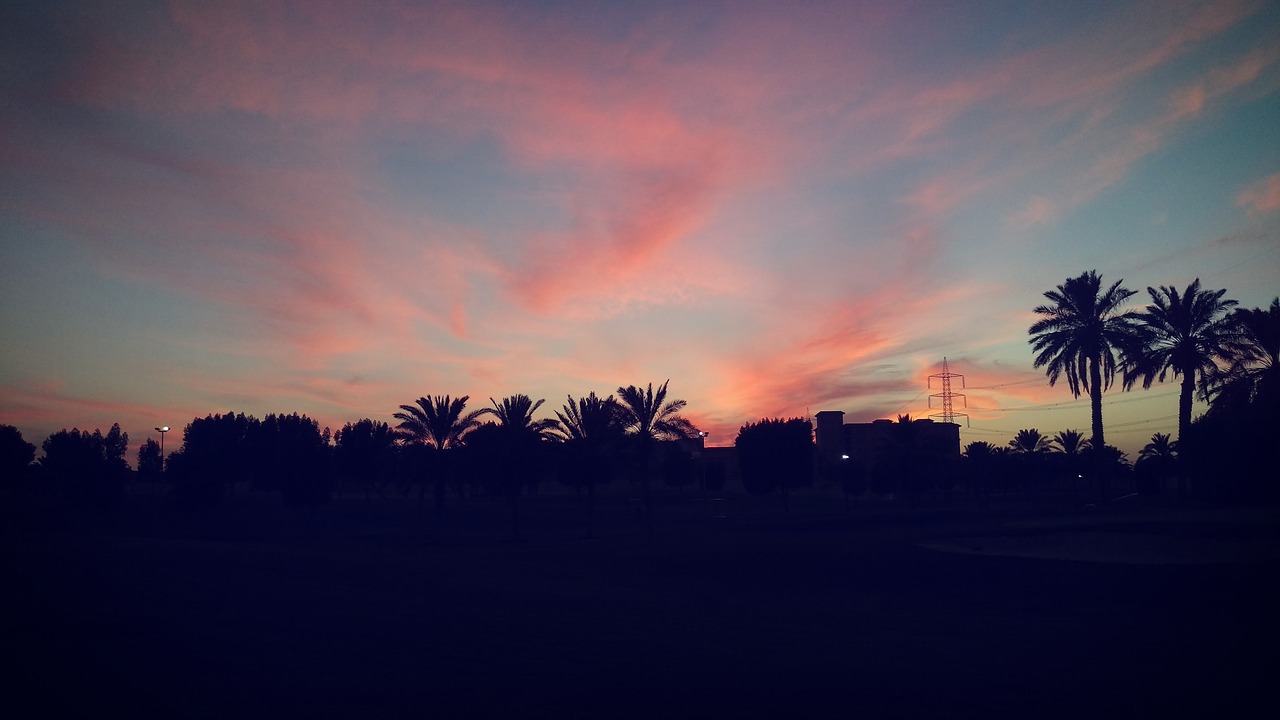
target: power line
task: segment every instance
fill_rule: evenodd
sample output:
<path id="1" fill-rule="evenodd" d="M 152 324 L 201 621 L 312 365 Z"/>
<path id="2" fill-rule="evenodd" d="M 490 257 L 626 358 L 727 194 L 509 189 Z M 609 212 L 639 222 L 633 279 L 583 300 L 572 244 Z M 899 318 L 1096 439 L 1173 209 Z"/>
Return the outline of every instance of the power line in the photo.
<path id="1" fill-rule="evenodd" d="M 1011 386 L 1045 382 L 1044 379 L 1038 377 L 1029 379 L 998 384 L 997 385 L 969 387 L 968 389 L 982 390 L 989 389 L 997 389 Z"/>
<path id="2" fill-rule="evenodd" d="M 1000 412 L 1073 409 L 1087 405 L 1090 401 L 1086 398 L 1076 400 L 1008 408 L 994 408 L 972 407 L 971 409 L 982 412 Z M 1172 396 L 1178 394 L 1179 390 L 1173 390 L 1167 392 L 1150 394 L 1139 397 L 1133 397 L 1104 401 L 1103 405 L 1113 405 L 1144 401 Z"/>

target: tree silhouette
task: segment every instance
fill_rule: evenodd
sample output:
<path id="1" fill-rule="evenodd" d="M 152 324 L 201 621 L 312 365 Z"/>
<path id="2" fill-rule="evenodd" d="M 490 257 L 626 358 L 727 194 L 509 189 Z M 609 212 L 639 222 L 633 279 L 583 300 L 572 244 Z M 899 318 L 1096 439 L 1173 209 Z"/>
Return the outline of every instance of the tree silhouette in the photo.
<path id="1" fill-rule="evenodd" d="M 119 424 L 114 424 L 105 436 L 97 429 L 92 433 L 74 428 L 69 431 L 64 429 L 49 436 L 41 445 L 45 456 L 38 462 L 42 472 L 69 504 L 101 508 L 112 505 L 117 500 L 128 472 L 128 467 L 124 457 L 127 450 L 128 434 L 122 432 Z"/>
<path id="2" fill-rule="evenodd" d="M 138 449 L 136 467 L 139 479 L 149 482 L 157 482 L 161 477 L 163 460 L 159 443 L 149 437 Z"/>
<path id="3" fill-rule="evenodd" d="M 184 428 L 182 446 L 179 451 L 172 453 L 166 463 L 175 498 L 184 510 L 205 513 L 220 504 L 230 488 L 251 478 L 256 450 L 258 419 L 244 413 L 210 414 L 204 418 L 196 418 Z"/>
<path id="4" fill-rule="evenodd" d="M 1229 318 L 1235 329 L 1229 349 L 1230 366 L 1226 369 L 1209 375 L 1206 384 L 1215 406 L 1221 403 L 1237 407 L 1255 403 L 1274 406 L 1280 399 L 1280 297 L 1274 299 L 1268 308 L 1236 309 Z"/>
<path id="5" fill-rule="evenodd" d="M 492 408 L 485 408 L 479 413 L 494 415 L 498 421 L 492 426 L 482 426 L 472 434 L 473 441 L 468 442 L 476 454 L 484 453 L 486 461 L 482 481 L 507 496 L 511 510 L 512 538 L 519 539 L 519 498 L 539 468 L 545 466 L 539 450 L 544 443 L 557 439 L 559 423 L 552 419 L 534 419 L 534 413 L 544 403 L 542 399 L 535 402 L 527 395 L 518 394 L 504 398 L 501 403 L 491 398 Z"/>
<path id="6" fill-rule="evenodd" d="M 1123 281 L 1116 281 L 1103 292 L 1100 276 L 1092 269 L 1043 294 L 1052 304 L 1037 306 L 1033 311 L 1042 317 L 1029 328 L 1030 341 L 1036 354 L 1034 367 L 1045 367 L 1051 387 L 1064 375 L 1073 396 L 1079 397 L 1082 389 L 1090 394 L 1092 429 L 1091 444 L 1098 449 L 1105 446 L 1102 416 L 1102 392 L 1113 384 L 1117 369 L 1117 352 L 1123 362 L 1139 348 L 1141 337 L 1134 311 L 1121 312 L 1122 304 L 1136 292 L 1121 286 Z"/>
<path id="7" fill-rule="evenodd" d="M 1081 453 L 1089 447 L 1090 443 L 1080 431 L 1069 429 L 1056 433 L 1052 441 L 1059 450 L 1054 459 L 1058 466 L 1059 478 L 1069 477 L 1072 488 L 1077 488 L 1081 473 Z"/>
<path id="8" fill-rule="evenodd" d="M 683 399 L 667 400 L 668 379 L 655 391 L 651 382 L 644 391 L 634 385 L 618 388 L 617 392 L 624 415 L 624 423 L 627 433 L 636 439 L 639 450 L 639 462 L 645 514 L 651 524 L 650 463 L 654 443 L 659 440 L 686 438 L 693 437 L 697 431 L 692 424 L 678 413 L 688 405 Z"/>
<path id="9" fill-rule="evenodd" d="M 1063 454 L 1070 456 L 1078 455 L 1086 447 L 1088 442 L 1079 431 L 1073 429 L 1069 429 L 1058 432 L 1053 438 L 1052 441 Z"/>
<path id="10" fill-rule="evenodd" d="M 565 440 L 578 440 L 611 439 L 623 431 L 624 412 L 612 394 L 602 399 L 592 392 L 587 396 L 576 401 L 569 395 L 562 411 L 556 413 L 559 423 L 559 431 Z"/>
<path id="11" fill-rule="evenodd" d="M 522 442 L 550 440 L 558 437 L 557 430 L 560 424 L 554 419 L 536 419 L 532 416 L 544 402 L 543 398 L 535 402 L 528 396 L 521 393 L 504 398 L 500 403 L 490 397 L 493 407 L 480 409 L 476 415 L 495 415 L 499 424 L 512 437 Z"/>
<path id="12" fill-rule="evenodd" d="M 1143 350 L 1126 372 L 1125 385 L 1130 388 L 1140 377 L 1144 388 L 1149 388 L 1156 379 L 1163 383 L 1167 375 L 1182 378 L 1178 407 L 1179 437 L 1183 437 L 1190 426 L 1193 399 L 1198 379 L 1205 380 L 1217 370 L 1217 361 L 1231 356 L 1238 330 L 1225 313 L 1236 304 L 1236 300 L 1222 299 L 1226 289 L 1214 291 L 1201 290 L 1198 277 L 1181 293 L 1174 287 L 1147 288 L 1152 304 L 1139 315 L 1144 336 Z M 1201 382 L 1202 395 L 1208 397 L 1207 383 Z"/>
<path id="13" fill-rule="evenodd" d="M 463 396 L 453 399 L 446 396 L 419 397 L 415 405 L 400 405 L 400 412 L 394 413 L 393 417 L 401 421 L 397 427 L 406 441 L 414 445 L 426 445 L 440 452 L 432 454 L 424 453 L 413 453 L 419 460 L 418 465 L 431 465 L 436 515 L 442 515 L 447 484 L 453 469 L 450 456 L 445 455 L 444 451 L 449 450 L 462 443 L 464 436 L 479 425 L 478 417 L 483 411 L 464 412 L 469 396 Z M 419 505 L 423 502 L 426 478 L 419 477 L 420 486 Z M 428 468 L 417 467 L 419 476 Z"/>
<path id="14" fill-rule="evenodd" d="M 330 499 L 333 485 L 330 448 L 321 432 L 317 421 L 306 416 L 295 414 L 268 414 L 255 430 L 255 456 L 254 481 L 259 488 L 278 491 L 285 506 L 313 510 Z"/>
<path id="15" fill-rule="evenodd" d="M 1082 452 L 1082 466 L 1088 470 L 1090 480 L 1094 485 L 1100 501 L 1105 501 L 1108 491 L 1130 472 L 1131 467 L 1127 459 L 1127 454 L 1113 446 L 1095 446 L 1091 443 L 1089 447 Z"/>
<path id="16" fill-rule="evenodd" d="M 1169 434 L 1156 433 L 1140 452 L 1139 459 L 1162 459 L 1171 460 L 1176 458 L 1178 441 L 1171 441 Z"/>
<path id="17" fill-rule="evenodd" d="M 562 411 L 556 413 L 559 423 L 558 431 L 566 441 L 562 449 L 561 479 L 577 491 L 586 490 L 587 525 L 586 534 L 592 537 L 592 523 L 594 512 L 595 492 L 598 485 L 609 480 L 612 470 L 608 459 L 618 451 L 624 432 L 624 412 L 612 395 L 602 399 L 592 392 L 587 396 L 576 401 L 569 395 Z"/>
<path id="18" fill-rule="evenodd" d="M 963 452 L 963 464 L 972 489 L 977 496 L 981 507 L 986 507 L 989 503 L 990 489 L 995 483 L 998 471 L 997 464 L 1002 460 L 997 450 L 1002 450 L 985 441 L 975 441 L 966 445 Z"/>
<path id="19" fill-rule="evenodd" d="M 907 414 L 898 416 L 896 422 L 880 437 L 874 452 L 871 474 L 872 487 L 879 492 L 891 492 L 904 497 L 913 507 L 919 494 L 924 488 L 930 468 L 936 467 L 940 460 L 933 445 L 929 441 L 919 421 Z"/>
<path id="20" fill-rule="evenodd" d="M 19 429 L 11 425 L 0 425 L 0 500 L 6 508 L 14 506 L 27 495 L 32 464 L 35 458 L 36 446 L 24 439 Z"/>
<path id="21" fill-rule="evenodd" d="M 370 500 L 372 491 L 376 489 L 381 496 L 384 484 L 395 468 L 397 459 L 396 434 L 388 424 L 365 418 L 353 423 L 348 423 L 335 433 L 335 460 L 340 481 L 352 480 L 364 488 L 366 501 Z"/>
<path id="22" fill-rule="evenodd" d="M 1014 459 L 1020 470 L 1018 477 L 1019 483 L 1025 493 L 1030 487 L 1029 481 L 1043 477 L 1047 460 L 1045 456 L 1054 451 L 1053 446 L 1049 438 L 1041 434 L 1038 429 L 1020 429 L 1008 444 L 1009 451 L 1014 455 Z"/>
<path id="23" fill-rule="evenodd" d="M 789 497 L 794 486 L 811 484 L 814 465 L 813 429 L 809 421 L 802 418 L 786 419 L 763 419 L 756 423 L 746 423 L 741 427 L 735 440 L 743 486 L 750 494 L 761 495 L 776 492 L 782 497 L 785 512 L 789 510 Z"/>
<path id="24" fill-rule="evenodd" d="M 1036 455 L 1044 454 L 1052 451 L 1053 447 L 1049 438 L 1040 434 L 1039 429 L 1020 429 L 1009 443 L 1009 447 L 1015 454 Z"/>
<path id="25" fill-rule="evenodd" d="M 1151 441 L 1142 448 L 1134 468 L 1135 475 L 1139 491 L 1144 492 L 1157 492 L 1163 487 L 1166 478 L 1175 475 L 1177 468 L 1177 455 L 1178 441 L 1172 441 L 1169 434 L 1157 433 L 1152 435 Z"/>

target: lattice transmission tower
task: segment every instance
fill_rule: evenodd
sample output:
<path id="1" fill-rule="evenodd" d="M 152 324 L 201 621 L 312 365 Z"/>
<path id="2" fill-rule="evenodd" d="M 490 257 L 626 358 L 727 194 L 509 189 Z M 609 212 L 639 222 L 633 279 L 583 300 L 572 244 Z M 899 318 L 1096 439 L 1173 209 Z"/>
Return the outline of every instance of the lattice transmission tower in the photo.
<path id="1" fill-rule="evenodd" d="M 954 413 L 953 399 L 957 397 L 961 399 L 967 409 L 967 399 L 963 393 L 956 393 L 952 391 L 952 378 L 959 378 L 961 386 L 964 389 L 964 375 L 950 372 L 947 359 L 944 357 L 941 373 L 928 376 L 929 388 L 932 389 L 932 380 L 936 378 L 941 380 L 942 392 L 929 395 L 929 407 L 932 408 L 933 398 L 940 398 L 942 403 L 942 413 L 930 414 L 930 417 L 941 417 L 943 422 L 954 423 L 957 416 L 965 418 L 967 428 L 969 421 L 969 416 L 964 413 Z"/>

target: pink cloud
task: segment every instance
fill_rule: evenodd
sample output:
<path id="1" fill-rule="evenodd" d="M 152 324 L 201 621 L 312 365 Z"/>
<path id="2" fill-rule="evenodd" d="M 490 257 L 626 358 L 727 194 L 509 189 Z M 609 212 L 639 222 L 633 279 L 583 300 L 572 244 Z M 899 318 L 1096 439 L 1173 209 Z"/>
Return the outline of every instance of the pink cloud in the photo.
<path id="1" fill-rule="evenodd" d="M 1280 209 L 1280 173 L 1271 175 L 1243 190 L 1237 196 L 1237 205 L 1247 209 L 1250 213 L 1265 214 Z"/>

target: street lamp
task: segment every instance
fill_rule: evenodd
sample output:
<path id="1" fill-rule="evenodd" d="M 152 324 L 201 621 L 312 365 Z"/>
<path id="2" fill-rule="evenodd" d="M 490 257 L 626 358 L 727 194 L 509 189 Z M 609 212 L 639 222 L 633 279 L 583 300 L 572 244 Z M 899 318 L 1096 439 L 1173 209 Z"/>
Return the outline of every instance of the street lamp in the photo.
<path id="1" fill-rule="evenodd" d="M 161 470 L 163 474 L 165 459 L 164 451 L 165 437 L 166 433 L 170 430 L 170 426 L 165 426 L 161 427 L 155 427 L 155 430 L 161 434 Z"/>

